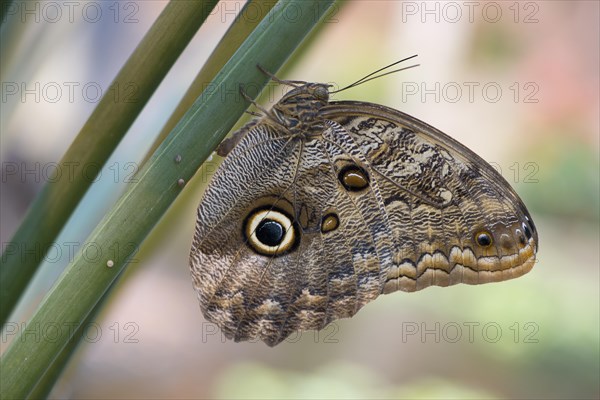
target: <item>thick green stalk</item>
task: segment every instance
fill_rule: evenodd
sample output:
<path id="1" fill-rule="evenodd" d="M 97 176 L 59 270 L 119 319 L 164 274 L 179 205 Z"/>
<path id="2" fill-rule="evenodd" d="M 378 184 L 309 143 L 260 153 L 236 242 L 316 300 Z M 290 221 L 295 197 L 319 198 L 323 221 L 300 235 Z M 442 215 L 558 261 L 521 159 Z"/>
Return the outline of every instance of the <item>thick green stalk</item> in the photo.
<path id="1" fill-rule="evenodd" d="M 148 152 L 145 160 L 140 165 L 145 163 L 164 140 L 177 123 L 202 92 L 202 82 L 211 81 L 266 14 L 276 3 L 263 0 L 250 0 L 241 11 L 242 16 L 257 9 L 264 10 L 259 14 L 253 14 L 258 18 L 236 18 L 196 77 L 191 85 L 163 128 Z M 70 341 L 55 360 L 52 365 L 30 394 L 30 398 L 46 398 L 78 345 L 78 341 Z M 89 325 L 99 313 L 105 299 L 109 298 L 118 280 L 115 280 L 111 287 L 97 304 L 86 320 L 75 334 L 76 338 L 84 334 L 85 326 Z"/>
<path id="2" fill-rule="evenodd" d="M 121 273 L 139 245 L 180 192 L 182 188 L 227 133 L 249 104 L 239 95 L 239 84 L 244 85 L 249 95 L 255 97 L 269 80 L 255 67 L 259 63 L 270 71 L 276 71 L 328 9 L 334 1 L 279 1 L 227 63 L 165 140 L 137 176 L 138 181 L 130 186 L 85 242 L 94 243 L 97 250 L 92 254 L 78 253 L 74 260 L 66 269 L 26 326 L 30 329 L 45 329 L 58 326 L 51 341 L 23 332 L 16 337 L 0 361 L 0 396 L 4 399 L 26 397 L 67 343 L 74 339 L 73 334 L 89 314 L 116 277 Z"/>
<path id="3" fill-rule="evenodd" d="M 70 172 L 46 184 L 29 209 L 24 220 L 10 242 L 3 244 L 4 248 L 0 263 L 0 322 L 3 326 L 46 253 L 100 170 L 173 64 L 216 4 L 216 0 L 199 2 L 177 1 L 169 3 L 113 81 L 111 86 L 58 164 Z"/>
<path id="4" fill-rule="evenodd" d="M 236 18 L 207 60 L 199 72 L 172 114 L 167 122 L 163 127 L 148 152 L 145 158 L 140 165 L 144 165 L 149 158 L 164 140 L 177 123 L 202 92 L 206 82 L 212 81 L 218 72 L 230 58 L 248 36 L 262 20 L 277 2 L 270 0 L 249 0 L 240 12 L 241 17 Z M 252 18 L 243 17 L 251 14 Z"/>
<path id="5" fill-rule="evenodd" d="M 56 357 L 33 389 L 28 395 L 28 399 L 46 399 L 55 385 L 65 367 L 68 363 L 71 357 L 81 342 L 80 338 L 86 336 L 86 330 L 90 325 L 94 323 L 97 316 L 101 309 L 100 305 L 111 295 L 119 279 L 117 279 L 109 289 L 105 293 L 98 303 L 98 304 L 74 333 L 74 339 L 69 341 L 65 347 L 61 350 L 60 354 Z"/>

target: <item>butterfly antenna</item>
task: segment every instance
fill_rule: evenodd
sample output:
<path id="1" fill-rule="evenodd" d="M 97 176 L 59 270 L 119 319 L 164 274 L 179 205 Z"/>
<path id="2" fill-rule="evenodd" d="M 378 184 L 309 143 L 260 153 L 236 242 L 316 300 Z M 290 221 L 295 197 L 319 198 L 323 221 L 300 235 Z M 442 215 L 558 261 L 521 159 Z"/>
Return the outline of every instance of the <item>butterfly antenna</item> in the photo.
<path id="1" fill-rule="evenodd" d="M 414 58 L 419 55 L 414 55 L 395 62 L 391 64 L 377 70 L 367 75 L 355 82 L 341 89 L 329 93 L 336 93 L 359 85 L 369 81 L 375 79 L 391 74 L 419 66 L 421 64 L 416 64 L 406 67 L 387 72 L 379 75 L 375 75 L 381 72 L 398 64 Z"/>

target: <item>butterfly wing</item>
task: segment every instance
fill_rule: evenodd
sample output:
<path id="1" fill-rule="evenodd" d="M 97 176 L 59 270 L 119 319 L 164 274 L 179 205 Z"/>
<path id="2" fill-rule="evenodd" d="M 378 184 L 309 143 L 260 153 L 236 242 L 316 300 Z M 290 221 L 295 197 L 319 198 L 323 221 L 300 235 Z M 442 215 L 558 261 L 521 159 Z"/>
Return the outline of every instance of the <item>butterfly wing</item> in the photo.
<path id="1" fill-rule="evenodd" d="M 506 181 L 488 164 L 464 146 L 429 125 L 393 109 L 363 102 L 324 102 L 325 84 L 308 84 L 294 90 L 278 103 L 276 111 L 242 129 L 223 149 L 228 155 L 209 185 L 199 206 L 190 260 L 193 280 L 205 318 L 219 325 L 227 337 L 240 341 L 258 338 L 273 346 L 297 330 L 320 329 L 333 320 L 352 316 L 364 305 L 382 293 L 419 290 L 431 285 L 446 286 L 459 283 L 475 284 L 509 279 L 527 273 L 534 264 L 538 238 L 533 222 L 522 202 Z"/>
<path id="2" fill-rule="evenodd" d="M 299 329 L 320 329 L 333 320 L 354 315 L 359 308 L 379 295 L 386 277 L 380 266 L 391 263 L 391 244 L 388 224 L 381 197 L 377 190 L 364 190 L 354 193 L 339 189 L 339 173 L 346 165 L 367 164 L 358 147 L 315 138 L 306 140 L 287 136 L 267 125 L 258 123 L 250 127 L 224 161 L 206 190 L 197 212 L 197 221 L 190 259 L 193 280 L 205 318 L 219 325 L 227 337 L 240 341 L 258 338 L 273 346 Z M 330 127 L 324 137 L 333 138 L 339 136 Z"/>
<path id="3" fill-rule="evenodd" d="M 432 285 L 445 286 L 461 283 L 475 284 L 505 280 L 523 275 L 533 267 L 538 246 L 537 232 L 529 214 L 519 197 L 499 173 L 482 159 L 463 145 L 436 129 L 415 118 L 390 108 L 370 103 L 345 101 L 330 103 L 320 111 L 323 118 L 332 121 L 348 134 L 359 148 L 363 150 L 373 182 L 377 182 L 391 229 L 393 260 L 390 266 L 383 266 L 386 274 L 383 293 L 399 290 L 416 291 Z"/>

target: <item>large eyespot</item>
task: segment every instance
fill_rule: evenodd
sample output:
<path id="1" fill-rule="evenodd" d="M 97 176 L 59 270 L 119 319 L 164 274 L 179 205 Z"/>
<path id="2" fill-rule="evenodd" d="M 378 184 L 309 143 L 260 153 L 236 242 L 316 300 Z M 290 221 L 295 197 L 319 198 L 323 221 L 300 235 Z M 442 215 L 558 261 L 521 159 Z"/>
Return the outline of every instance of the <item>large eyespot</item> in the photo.
<path id="1" fill-rule="evenodd" d="M 339 219 L 337 215 L 333 213 L 332 213 L 325 215 L 322 219 L 321 228 L 321 232 L 323 233 L 327 233 L 336 230 L 339 226 Z"/>
<path id="2" fill-rule="evenodd" d="M 476 233 L 475 237 L 476 243 L 480 246 L 485 248 L 491 246 L 493 242 L 492 236 L 489 232 L 485 231 L 481 231 L 477 233 Z"/>
<path id="3" fill-rule="evenodd" d="M 299 238 L 298 230 L 296 226 L 289 215 L 281 210 L 272 208 L 261 208 L 254 210 L 249 214 L 244 223 L 244 237 L 251 248 L 256 252 L 263 255 L 276 256 L 282 255 L 290 251 L 297 245 Z"/>
<path id="4" fill-rule="evenodd" d="M 338 176 L 339 181 L 343 185 L 346 190 L 355 192 L 360 191 L 364 189 L 369 186 L 369 176 L 365 170 L 355 165 L 350 165 L 343 168 L 340 172 Z"/>

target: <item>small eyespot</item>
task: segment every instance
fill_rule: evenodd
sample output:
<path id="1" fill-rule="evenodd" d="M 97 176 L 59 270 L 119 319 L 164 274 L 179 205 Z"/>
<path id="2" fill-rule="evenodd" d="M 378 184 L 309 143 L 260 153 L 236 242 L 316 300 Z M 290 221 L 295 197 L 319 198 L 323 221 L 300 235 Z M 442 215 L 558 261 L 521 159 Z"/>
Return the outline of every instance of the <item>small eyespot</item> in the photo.
<path id="1" fill-rule="evenodd" d="M 277 209 L 264 208 L 253 210 L 246 219 L 244 223 L 244 235 L 249 246 L 256 252 L 263 255 L 275 256 L 284 254 L 290 251 L 297 243 L 299 238 L 297 229 L 291 218 L 284 212 Z"/>
<path id="2" fill-rule="evenodd" d="M 297 119 L 288 119 L 287 122 L 288 127 L 292 128 L 297 126 L 299 122 Z"/>
<path id="3" fill-rule="evenodd" d="M 527 239 L 531 239 L 532 235 L 532 233 L 528 225 L 524 223 L 522 223 L 522 228 L 524 233 L 527 238 Z"/>
<path id="4" fill-rule="evenodd" d="M 523 232 L 519 229 L 516 229 L 515 231 L 515 235 L 516 235 L 518 239 L 520 244 L 524 246 L 526 244 L 526 240 L 524 234 L 523 236 Z"/>
<path id="5" fill-rule="evenodd" d="M 338 178 L 346 190 L 355 192 L 360 191 L 364 189 L 369 186 L 369 176 L 365 170 L 355 165 L 351 165 L 342 169 L 339 174 Z"/>
<path id="6" fill-rule="evenodd" d="M 336 230 L 339 226 L 339 219 L 337 215 L 332 213 L 323 217 L 321 225 L 321 232 L 323 233 L 327 233 Z"/>
<path id="7" fill-rule="evenodd" d="M 514 239 L 509 235 L 505 233 L 503 233 L 502 235 L 501 233 L 499 240 L 497 241 L 500 245 L 503 248 L 509 250 L 514 246 Z"/>
<path id="8" fill-rule="evenodd" d="M 478 232 L 475 236 L 476 242 L 479 246 L 483 247 L 487 247 L 491 246 L 493 242 L 491 234 L 485 231 L 480 231 L 482 232 Z"/>

